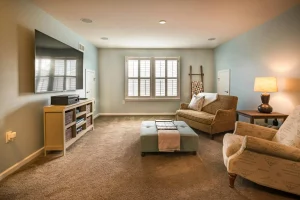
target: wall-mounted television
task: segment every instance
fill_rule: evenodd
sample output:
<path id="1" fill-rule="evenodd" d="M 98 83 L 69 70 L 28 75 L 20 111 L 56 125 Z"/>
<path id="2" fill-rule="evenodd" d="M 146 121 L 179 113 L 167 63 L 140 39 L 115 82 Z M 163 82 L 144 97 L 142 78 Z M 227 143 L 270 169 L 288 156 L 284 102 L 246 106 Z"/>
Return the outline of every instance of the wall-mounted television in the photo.
<path id="1" fill-rule="evenodd" d="M 59 41 L 35 29 L 35 93 L 57 92 L 68 91 L 74 91 L 78 89 L 83 89 L 83 52 L 82 52 Z"/>

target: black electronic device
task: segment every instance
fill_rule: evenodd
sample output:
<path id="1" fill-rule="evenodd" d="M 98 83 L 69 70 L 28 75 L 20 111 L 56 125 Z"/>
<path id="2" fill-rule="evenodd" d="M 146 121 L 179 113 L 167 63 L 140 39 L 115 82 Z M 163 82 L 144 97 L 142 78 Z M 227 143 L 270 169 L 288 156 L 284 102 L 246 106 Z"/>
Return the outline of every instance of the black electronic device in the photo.
<path id="1" fill-rule="evenodd" d="M 70 91 L 74 91 L 79 89 L 83 89 L 83 52 L 78 50 L 55 39 L 35 29 L 35 93 L 57 92 Z"/>
<path id="2" fill-rule="evenodd" d="M 76 103 L 80 102 L 79 101 L 79 95 L 60 95 L 56 96 L 51 96 L 51 105 L 70 105 Z"/>

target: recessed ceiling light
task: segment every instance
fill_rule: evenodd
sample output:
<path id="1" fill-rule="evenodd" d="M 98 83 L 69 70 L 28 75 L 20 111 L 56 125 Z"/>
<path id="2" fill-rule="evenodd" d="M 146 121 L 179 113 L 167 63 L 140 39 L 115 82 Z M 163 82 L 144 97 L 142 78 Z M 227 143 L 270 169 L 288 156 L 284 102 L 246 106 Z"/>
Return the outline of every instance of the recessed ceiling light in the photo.
<path id="1" fill-rule="evenodd" d="M 164 20 L 160 20 L 159 23 L 161 24 L 165 24 L 167 22 Z"/>
<path id="2" fill-rule="evenodd" d="M 210 38 L 207 40 L 211 41 L 216 40 L 216 38 Z"/>
<path id="3" fill-rule="evenodd" d="M 103 37 L 100 39 L 104 40 L 108 40 L 108 38 L 107 37 Z"/>
<path id="4" fill-rule="evenodd" d="M 80 20 L 85 23 L 92 23 L 92 20 L 87 18 L 81 18 Z"/>

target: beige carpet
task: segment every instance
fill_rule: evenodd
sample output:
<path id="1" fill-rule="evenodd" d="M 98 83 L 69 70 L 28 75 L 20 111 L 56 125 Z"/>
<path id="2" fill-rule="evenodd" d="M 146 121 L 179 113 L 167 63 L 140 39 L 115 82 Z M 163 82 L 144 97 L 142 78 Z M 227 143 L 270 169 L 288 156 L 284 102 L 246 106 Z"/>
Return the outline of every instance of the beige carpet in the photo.
<path id="1" fill-rule="evenodd" d="M 197 156 L 187 153 L 169 153 L 153 154 L 140 157 L 139 130 L 141 121 L 167 117 L 101 117 L 95 120 L 95 131 L 88 133 L 68 149 L 66 156 L 61 158 L 56 152 L 46 157 L 41 156 L 37 160 L 0 182 L 0 200 L 16 199 L 29 200 L 53 199 L 57 200 L 62 199 L 113 199 L 144 200 L 160 199 L 164 200 L 189 199 L 236 199 L 240 200 L 247 199 L 261 199 L 265 200 L 286 199 L 295 199 L 300 197 L 264 187 L 238 177 L 235 189 L 229 189 L 226 169 L 223 163 L 221 150 L 223 134 L 216 136 L 214 141 L 210 140 L 207 134 L 199 133 L 199 142 L 200 148 Z"/>

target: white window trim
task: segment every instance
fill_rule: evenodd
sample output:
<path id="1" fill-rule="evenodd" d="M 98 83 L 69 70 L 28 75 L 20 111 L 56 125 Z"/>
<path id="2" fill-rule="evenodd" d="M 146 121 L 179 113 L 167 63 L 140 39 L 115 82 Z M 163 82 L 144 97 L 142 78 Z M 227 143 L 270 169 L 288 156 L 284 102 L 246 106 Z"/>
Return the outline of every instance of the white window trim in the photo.
<path id="1" fill-rule="evenodd" d="M 126 56 L 125 59 L 125 84 L 124 82 L 125 88 L 125 101 L 180 101 L 180 76 L 181 72 L 180 67 L 180 57 L 136 57 Z M 160 60 L 158 59 L 171 60 L 177 60 L 177 80 L 178 84 L 177 91 L 177 96 L 171 97 L 172 96 L 168 96 L 159 97 L 155 96 L 155 60 Z M 128 60 L 135 60 L 133 59 L 142 60 L 150 60 L 150 96 L 143 97 L 141 96 L 134 97 L 128 96 Z M 165 80 L 167 80 L 167 66 L 166 64 L 165 76 Z M 139 83 L 138 90 L 138 94 L 140 94 L 140 85 Z M 138 74 L 138 79 L 141 79 L 140 74 Z M 165 90 L 165 94 L 167 95 L 167 89 Z M 167 87 L 167 81 L 164 86 Z M 139 66 L 140 68 L 140 63 Z"/>

